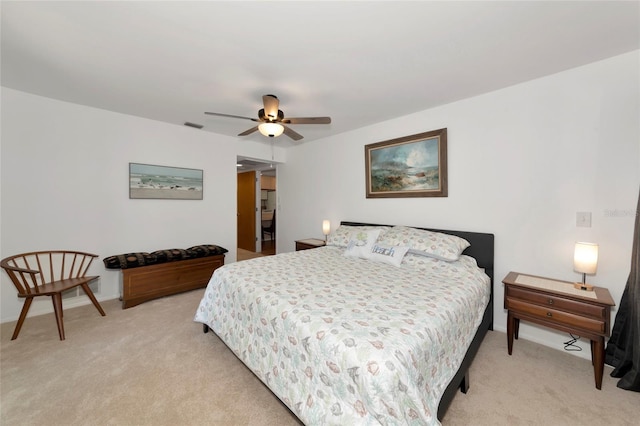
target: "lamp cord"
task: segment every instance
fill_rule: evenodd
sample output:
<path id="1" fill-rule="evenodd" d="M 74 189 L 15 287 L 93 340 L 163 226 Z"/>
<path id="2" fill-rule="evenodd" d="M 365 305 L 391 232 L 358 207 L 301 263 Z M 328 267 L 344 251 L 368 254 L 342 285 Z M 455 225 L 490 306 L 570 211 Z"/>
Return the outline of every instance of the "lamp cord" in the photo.
<path id="1" fill-rule="evenodd" d="M 581 347 L 575 344 L 580 338 L 580 336 L 575 336 L 571 333 L 568 334 L 573 338 L 565 342 L 564 343 L 564 349 L 567 351 L 582 351 Z"/>

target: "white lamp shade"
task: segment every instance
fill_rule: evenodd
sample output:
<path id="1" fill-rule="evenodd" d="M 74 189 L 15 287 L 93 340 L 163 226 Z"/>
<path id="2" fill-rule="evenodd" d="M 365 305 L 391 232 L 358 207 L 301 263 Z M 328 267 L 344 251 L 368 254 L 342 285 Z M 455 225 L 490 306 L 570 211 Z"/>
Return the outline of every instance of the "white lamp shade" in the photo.
<path id="1" fill-rule="evenodd" d="M 598 244 L 583 242 L 578 242 L 575 244 L 574 259 L 574 271 L 587 274 L 594 274 L 596 273 L 598 257 Z"/>
<path id="2" fill-rule="evenodd" d="M 326 235 L 330 234 L 330 221 L 328 220 L 323 220 L 322 227 L 323 234 Z"/>
<path id="3" fill-rule="evenodd" d="M 276 137 L 281 135 L 284 131 L 284 127 L 280 124 L 276 123 L 267 122 L 265 123 L 261 123 L 258 127 L 258 131 L 265 136 L 272 137 Z"/>

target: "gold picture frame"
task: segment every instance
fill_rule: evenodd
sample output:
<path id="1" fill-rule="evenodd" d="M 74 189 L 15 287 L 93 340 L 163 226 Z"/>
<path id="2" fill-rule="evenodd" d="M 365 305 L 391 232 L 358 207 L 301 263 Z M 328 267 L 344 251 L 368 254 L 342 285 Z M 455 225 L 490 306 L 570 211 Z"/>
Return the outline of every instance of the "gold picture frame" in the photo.
<path id="1" fill-rule="evenodd" d="M 366 192 L 366 198 L 442 197 L 448 197 L 447 168 L 447 128 L 435 130 L 370 144 L 365 146 Z"/>

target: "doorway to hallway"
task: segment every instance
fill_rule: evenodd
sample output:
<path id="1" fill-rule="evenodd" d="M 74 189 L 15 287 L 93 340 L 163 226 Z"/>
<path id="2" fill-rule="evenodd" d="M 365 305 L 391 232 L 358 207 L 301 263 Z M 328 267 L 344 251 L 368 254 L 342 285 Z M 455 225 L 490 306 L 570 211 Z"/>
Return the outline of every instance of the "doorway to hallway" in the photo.
<path id="1" fill-rule="evenodd" d="M 238 157 L 237 164 L 238 183 L 237 188 L 237 240 L 238 260 L 256 257 L 263 255 L 272 255 L 276 253 L 277 232 L 275 226 L 276 222 L 275 218 L 277 209 L 276 186 L 276 169 L 272 163 Z"/>

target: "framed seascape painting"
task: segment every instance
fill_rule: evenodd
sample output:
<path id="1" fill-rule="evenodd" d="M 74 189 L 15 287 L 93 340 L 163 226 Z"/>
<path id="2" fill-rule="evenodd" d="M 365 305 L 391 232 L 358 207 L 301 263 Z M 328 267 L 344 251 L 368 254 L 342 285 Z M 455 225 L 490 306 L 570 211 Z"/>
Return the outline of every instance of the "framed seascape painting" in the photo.
<path id="1" fill-rule="evenodd" d="M 447 128 L 436 130 L 366 145 L 365 146 L 366 192 L 366 198 L 436 197 L 448 197 L 447 176 Z"/>
<path id="2" fill-rule="evenodd" d="M 168 199 L 199 200 L 203 200 L 203 170 L 134 163 L 129 163 L 129 199 Z"/>

